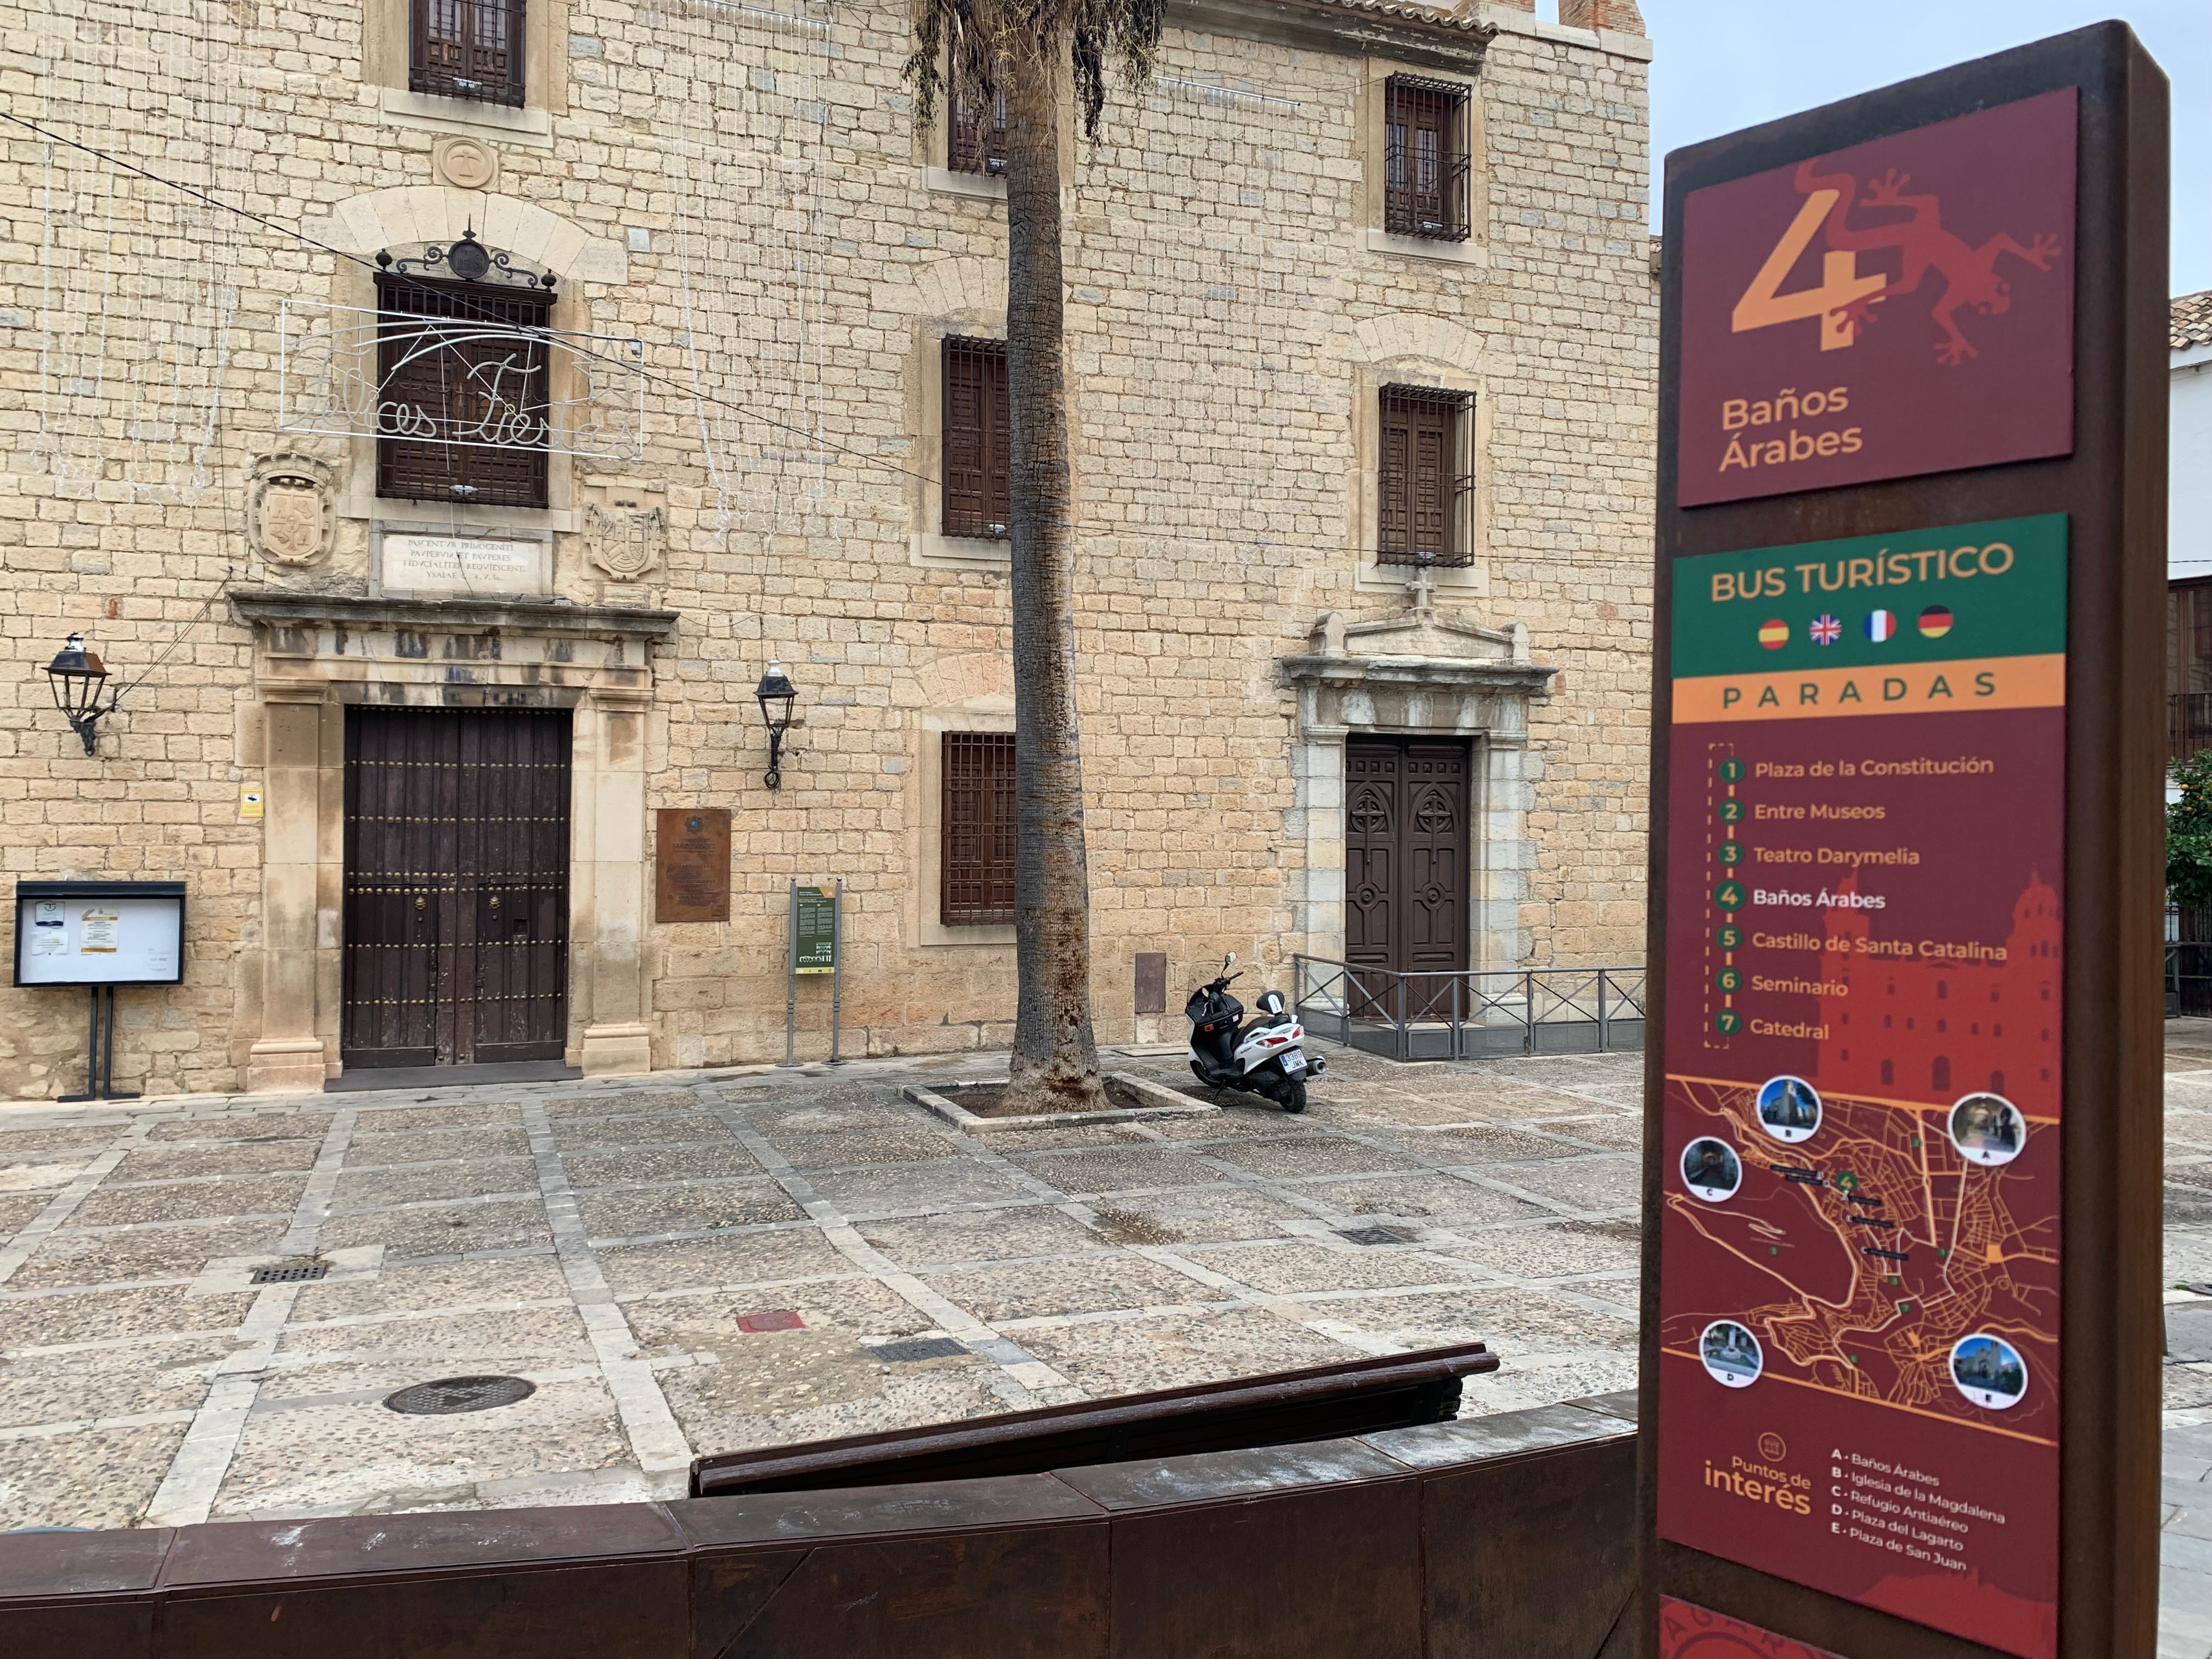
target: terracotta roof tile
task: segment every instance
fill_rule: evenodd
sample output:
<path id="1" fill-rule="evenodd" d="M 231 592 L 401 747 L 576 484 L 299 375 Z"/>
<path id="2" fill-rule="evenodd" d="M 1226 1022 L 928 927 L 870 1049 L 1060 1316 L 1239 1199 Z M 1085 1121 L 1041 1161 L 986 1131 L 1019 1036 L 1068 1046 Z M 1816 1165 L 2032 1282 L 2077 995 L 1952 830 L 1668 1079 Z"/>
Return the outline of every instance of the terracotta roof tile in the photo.
<path id="1" fill-rule="evenodd" d="M 1399 0 L 1296 0 L 1298 3 L 1321 9 L 1359 12 L 1474 36 L 1486 40 L 1498 32 L 1495 26 L 1480 20 L 1470 9 L 1463 13 L 1445 8 L 1413 3 L 1403 3 Z"/>
<path id="2" fill-rule="evenodd" d="M 2212 346 L 2212 289 L 2176 298 L 2170 302 L 2170 348 L 2176 351 L 2195 347 Z"/>

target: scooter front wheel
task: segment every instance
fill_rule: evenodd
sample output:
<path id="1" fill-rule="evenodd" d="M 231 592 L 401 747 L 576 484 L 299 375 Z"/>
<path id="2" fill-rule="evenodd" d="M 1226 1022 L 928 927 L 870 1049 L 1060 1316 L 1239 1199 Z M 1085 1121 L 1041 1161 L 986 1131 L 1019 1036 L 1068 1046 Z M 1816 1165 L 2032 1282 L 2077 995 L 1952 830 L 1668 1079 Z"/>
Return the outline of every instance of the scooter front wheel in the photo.
<path id="1" fill-rule="evenodd" d="M 1305 1082 L 1302 1079 L 1291 1079 L 1279 1097 L 1280 1102 L 1285 1112 L 1293 1115 L 1305 1112 L 1308 1104 Z"/>

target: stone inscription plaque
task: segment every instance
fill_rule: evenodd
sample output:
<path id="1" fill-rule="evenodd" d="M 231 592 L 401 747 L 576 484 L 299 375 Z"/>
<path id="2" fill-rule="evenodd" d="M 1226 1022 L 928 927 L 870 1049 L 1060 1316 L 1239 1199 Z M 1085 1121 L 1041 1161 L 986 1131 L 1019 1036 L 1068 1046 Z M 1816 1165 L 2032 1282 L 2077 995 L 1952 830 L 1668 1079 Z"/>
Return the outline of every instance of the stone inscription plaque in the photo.
<path id="1" fill-rule="evenodd" d="M 726 809 L 665 808 L 657 811 L 656 863 L 656 921 L 662 923 L 729 921 L 730 910 L 730 814 Z"/>
<path id="2" fill-rule="evenodd" d="M 386 592 L 448 595 L 535 596 L 548 592 L 547 545 L 538 541 L 387 533 L 381 538 L 380 581 Z"/>

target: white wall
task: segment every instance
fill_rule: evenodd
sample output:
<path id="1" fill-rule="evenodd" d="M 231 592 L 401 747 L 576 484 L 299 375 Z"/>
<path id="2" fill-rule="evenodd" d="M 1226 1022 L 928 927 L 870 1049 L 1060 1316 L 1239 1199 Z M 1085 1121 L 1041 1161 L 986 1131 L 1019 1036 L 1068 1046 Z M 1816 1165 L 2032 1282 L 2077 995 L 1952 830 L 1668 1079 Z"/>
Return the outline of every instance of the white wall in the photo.
<path id="1" fill-rule="evenodd" d="M 2172 354 L 2169 485 L 2169 580 L 2212 576 L 2212 346 L 2197 346 Z"/>

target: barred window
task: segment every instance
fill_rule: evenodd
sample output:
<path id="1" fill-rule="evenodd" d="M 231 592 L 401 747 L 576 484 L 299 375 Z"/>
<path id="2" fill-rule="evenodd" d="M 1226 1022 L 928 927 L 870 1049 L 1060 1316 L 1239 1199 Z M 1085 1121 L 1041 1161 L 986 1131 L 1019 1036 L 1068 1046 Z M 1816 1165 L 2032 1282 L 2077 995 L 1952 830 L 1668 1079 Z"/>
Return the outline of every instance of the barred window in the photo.
<path id="1" fill-rule="evenodd" d="M 1468 89 L 1463 84 L 1393 75 L 1385 85 L 1385 231 L 1390 234 L 1448 240 L 1465 240 L 1470 236 L 1469 177 L 1471 166 Z"/>
<path id="2" fill-rule="evenodd" d="M 957 69 L 948 78 L 948 167 L 950 171 L 999 175 L 1006 169 L 1006 103 L 1002 89 L 986 95 L 978 89 L 963 89 Z"/>
<path id="3" fill-rule="evenodd" d="M 1010 535 L 1010 425 L 1006 353 L 1005 342 L 949 336 L 942 343 L 943 422 L 943 534 L 949 537 L 997 539 Z"/>
<path id="4" fill-rule="evenodd" d="M 942 737 L 941 923 L 945 926 L 1006 925 L 1013 921 L 1015 828 L 1014 738 L 1010 734 L 948 732 Z"/>
<path id="5" fill-rule="evenodd" d="M 1379 517 L 1378 563 L 1460 566 L 1472 562 L 1473 446 L 1473 394 L 1421 386 L 1394 385 L 1383 387 L 1380 394 Z"/>
<path id="6" fill-rule="evenodd" d="M 410 90 L 518 106 L 525 101 L 526 0 L 410 0 Z"/>
<path id="7" fill-rule="evenodd" d="M 541 507 L 548 504 L 549 402 L 546 327 L 553 295 L 536 289 L 493 289 L 470 283 L 379 273 L 377 495 L 398 499 Z"/>

